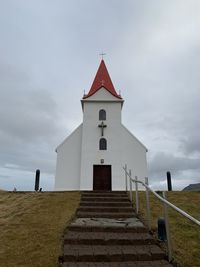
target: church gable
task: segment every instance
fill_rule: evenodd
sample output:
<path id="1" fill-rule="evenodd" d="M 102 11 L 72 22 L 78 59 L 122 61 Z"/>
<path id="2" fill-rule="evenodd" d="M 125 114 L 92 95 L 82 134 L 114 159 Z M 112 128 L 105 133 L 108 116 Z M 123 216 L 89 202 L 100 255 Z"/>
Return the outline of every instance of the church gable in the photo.
<path id="1" fill-rule="evenodd" d="M 139 147 L 143 147 L 141 148 L 146 152 L 148 152 L 148 150 L 142 142 L 131 133 L 133 132 L 130 132 L 123 124 L 122 126 L 122 130 L 123 138 L 125 141 L 130 140 L 130 142 L 135 142 L 133 143 Z"/>
<path id="2" fill-rule="evenodd" d="M 69 145 L 69 146 L 73 147 L 74 143 L 76 147 L 78 139 L 81 139 L 82 133 L 82 128 L 83 124 L 81 123 L 70 135 L 66 137 L 62 143 L 56 148 L 56 152 L 59 152 L 64 147 Z"/>

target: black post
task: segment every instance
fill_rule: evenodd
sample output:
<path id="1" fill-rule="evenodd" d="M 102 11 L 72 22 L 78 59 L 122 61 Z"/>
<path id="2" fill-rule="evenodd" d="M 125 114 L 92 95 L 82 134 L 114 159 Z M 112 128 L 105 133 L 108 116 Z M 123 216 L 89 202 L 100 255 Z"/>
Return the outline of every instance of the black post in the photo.
<path id="1" fill-rule="evenodd" d="M 35 191 L 38 191 L 39 190 L 39 186 L 40 174 L 40 170 L 38 170 L 40 169 L 36 170 L 35 181 Z"/>
<path id="2" fill-rule="evenodd" d="M 158 231 L 158 239 L 162 241 L 166 241 L 167 239 L 166 232 L 166 228 L 165 219 L 163 218 L 159 218 L 157 222 L 158 228 L 157 227 Z"/>
<path id="3" fill-rule="evenodd" d="M 172 191 L 172 187 L 171 178 L 171 174 L 168 170 L 167 175 L 167 181 L 168 187 L 168 191 Z"/>

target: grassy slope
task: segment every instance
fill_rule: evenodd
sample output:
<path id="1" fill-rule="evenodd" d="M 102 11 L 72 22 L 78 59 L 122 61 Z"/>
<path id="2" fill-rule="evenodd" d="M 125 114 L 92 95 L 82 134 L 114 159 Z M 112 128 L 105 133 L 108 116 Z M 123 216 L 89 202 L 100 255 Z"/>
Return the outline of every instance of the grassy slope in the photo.
<path id="1" fill-rule="evenodd" d="M 66 226 L 72 218 L 79 203 L 80 195 L 78 192 L 46 193 L 18 193 L 0 192 L 0 267 L 53 267 L 57 266 L 58 257 L 62 252 L 62 238 L 63 232 Z"/>
<path id="2" fill-rule="evenodd" d="M 73 216 L 79 202 L 80 194 L 76 192 L 52 193 L 10 193 L 0 191 L 0 267 L 53 267 L 57 266 L 57 258 L 62 252 L 62 236 L 65 228 Z M 171 235 L 173 243 L 174 256 L 180 267 L 200 267 L 200 229 L 192 223 L 185 219 L 180 215 L 169 209 Z M 200 220 L 200 192 L 169 192 L 168 199 L 173 203 L 187 212 L 199 220 Z M 153 228 L 156 229 L 157 222 L 157 218 L 163 215 L 162 206 L 151 194 L 151 202 L 153 222 Z M 145 217 L 146 208 L 145 203 L 145 193 L 140 191 L 140 205 L 142 217 Z"/>
<path id="3" fill-rule="evenodd" d="M 173 250 L 173 255 L 178 266 L 185 267 L 200 267 L 200 227 L 194 224 L 180 215 L 176 212 L 169 208 L 169 218 L 171 235 Z M 194 217 L 200 221 L 200 191 L 196 192 L 168 192 L 167 194 L 168 200 Z M 163 207 L 157 199 L 152 195 L 150 197 L 151 205 L 152 209 L 153 229 L 156 230 L 158 217 L 163 217 Z M 140 202 L 141 214 L 143 218 L 146 218 L 146 210 L 145 193 L 140 191 Z"/>

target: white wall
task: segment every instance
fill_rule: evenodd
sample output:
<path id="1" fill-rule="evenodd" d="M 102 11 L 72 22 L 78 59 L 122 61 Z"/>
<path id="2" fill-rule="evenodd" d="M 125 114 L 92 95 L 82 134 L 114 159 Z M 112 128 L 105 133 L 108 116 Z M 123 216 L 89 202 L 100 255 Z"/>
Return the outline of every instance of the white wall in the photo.
<path id="1" fill-rule="evenodd" d="M 123 143 L 122 141 L 123 146 L 122 159 L 123 165 L 124 167 L 126 163 L 129 170 L 130 168 L 131 170 L 133 179 L 136 175 L 140 180 L 145 181 L 145 177 L 147 177 L 147 167 L 146 154 L 147 150 L 145 146 L 124 126 L 122 124 L 122 137 Z M 139 186 L 139 189 L 144 190 L 144 186 Z M 125 175 L 122 176 L 125 177 Z"/>
<path id="2" fill-rule="evenodd" d="M 56 170 L 55 185 L 55 189 L 56 191 L 71 190 L 80 190 L 80 174 L 81 156 L 81 152 L 82 130 L 82 123 L 71 135 L 67 137 L 64 141 L 57 149 L 57 161 Z"/>

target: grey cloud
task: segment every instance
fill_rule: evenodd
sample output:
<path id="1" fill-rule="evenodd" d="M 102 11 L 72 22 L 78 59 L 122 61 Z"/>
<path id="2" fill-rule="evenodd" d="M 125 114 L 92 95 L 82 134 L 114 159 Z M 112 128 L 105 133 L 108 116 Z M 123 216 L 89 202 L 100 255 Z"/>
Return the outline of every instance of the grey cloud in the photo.
<path id="1" fill-rule="evenodd" d="M 200 140 L 199 129 L 196 129 L 198 130 L 191 133 L 191 134 L 184 138 L 183 138 L 182 142 L 180 146 L 183 151 L 184 151 L 186 155 L 196 154 L 200 154 Z"/>
<path id="2" fill-rule="evenodd" d="M 12 177 L 8 175 L 0 175 L 0 179 L 6 179 L 6 180 Z"/>
<path id="3" fill-rule="evenodd" d="M 50 92 L 46 90 L 38 88 L 30 79 L 27 73 L 19 71 L 19 69 L 13 66 L 1 65 L 0 72 L 0 89 L 1 94 L 0 117 L 1 124 L 0 126 L 1 134 L 21 139 L 24 141 L 31 141 L 34 137 L 35 141 L 39 137 L 47 137 L 47 139 L 54 136 L 59 126 L 57 105 Z"/>
<path id="4" fill-rule="evenodd" d="M 0 166 L 9 169 L 13 169 L 12 165 L 18 165 L 17 169 L 32 171 L 39 168 L 48 173 L 54 173 L 55 169 L 55 147 L 56 147 L 59 134 L 64 135 L 64 130 L 61 123 L 58 121 L 59 115 L 57 104 L 51 95 L 51 93 L 46 90 L 37 88 L 32 81 L 32 86 L 30 86 L 30 80 L 28 75 L 26 72 L 22 72 L 13 66 L 1 65 L 0 78 L 1 105 L 0 106 L 0 146 L 1 150 L 0 157 Z"/>
<path id="5" fill-rule="evenodd" d="M 175 156 L 172 154 L 171 154 L 160 152 L 161 153 L 157 153 L 152 159 L 150 164 L 150 168 L 151 172 L 156 173 L 161 173 L 170 170 L 174 172 L 178 172 L 186 170 L 192 170 L 190 169 L 196 170 L 200 169 L 200 159 L 198 158 L 193 158 L 185 157 Z"/>
<path id="6" fill-rule="evenodd" d="M 6 95 L 2 97 L 3 102 L 0 109 L 1 130 L 4 134 L 13 136 L 16 138 L 22 139 L 24 141 L 29 141 L 33 139 L 37 140 L 38 137 L 47 137 L 54 136 L 57 127 L 56 122 L 57 118 L 55 108 L 55 104 L 52 99 L 47 92 L 41 91 L 32 92 L 19 89 L 21 90 L 15 90 L 15 94 L 7 90 Z"/>

